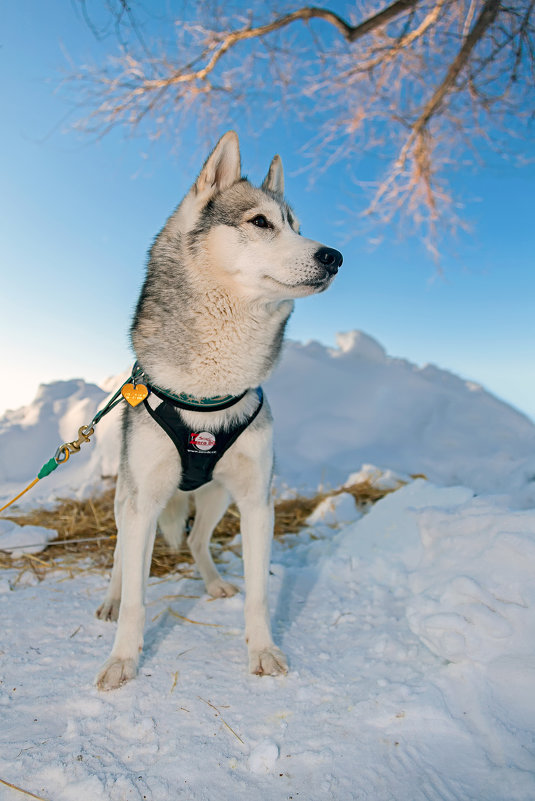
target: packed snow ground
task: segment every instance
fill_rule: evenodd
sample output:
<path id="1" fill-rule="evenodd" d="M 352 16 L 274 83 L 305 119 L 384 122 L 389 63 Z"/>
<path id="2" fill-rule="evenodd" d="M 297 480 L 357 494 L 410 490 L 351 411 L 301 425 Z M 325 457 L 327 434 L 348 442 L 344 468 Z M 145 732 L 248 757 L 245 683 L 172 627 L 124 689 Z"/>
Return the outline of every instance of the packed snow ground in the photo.
<path id="1" fill-rule="evenodd" d="M 52 801 L 170 801 L 179 797 L 193 801 L 278 801 L 282 799 L 392 801 L 531 801 L 535 796 L 535 616 L 535 511 L 510 512 L 499 498 L 475 498 L 467 488 L 438 488 L 420 479 L 379 502 L 366 516 L 336 531 L 318 521 L 294 540 L 294 546 L 275 543 L 270 593 L 276 640 L 289 657 L 290 673 L 283 679 L 248 675 L 242 630 L 243 595 L 211 602 L 195 577 L 150 580 L 146 644 L 137 679 L 115 692 L 98 693 L 91 681 L 111 646 L 115 626 L 93 617 L 107 584 L 103 575 L 86 574 L 69 581 L 59 573 L 37 585 L 27 578 L 10 589 L 16 573 L 4 573 L 0 603 L 3 624 L 0 777 Z M 228 551 L 222 569 L 226 577 L 242 585 L 240 558 Z M 4 787 L 0 798 L 10 801 L 18 795 Z M 346 518 L 349 505 L 340 503 Z"/>
<path id="2" fill-rule="evenodd" d="M 111 647 L 115 626 L 93 617 L 106 589 L 107 577 L 88 571 L 72 579 L 59 570 L 39 583 L 30 570 L 21 576 L 13 569 L 0 572 L 0 778 L 51 801 L 173 801 L 179 797 L 191 801 L 280 801 L 534 801 L 535 789 L 535 509 L 535 426 L 525 417 L 477 387 L 445 372 L 387 358 L 379 344 L 356 332 L 340 338 L 338 349 L 290 343 L 267 390 L 276 418 L 279 486 L 314 488 L 318 483 L 341 484 L 363 463 L 373 461 L 405 474 L 423 472 L 436 483 L 419 479 L 383 499 L 363 516 L 346 493 L 318 508 L 301 534 L 274 545 L 270 593 L 275 639 L 289 657 L 290 673 L 284 678 L 249 676 L 243 634 L 243 595 L 210 601 L 195 573 L 150 580 L 145 647 L 137 679 L 113 693 L 98 693 L 91 682 Z M 0 498 L 6 498 L 32 477 L 61 441 L 70 440 L 121 380 L 117 377 L 102 389 L 79 380 L 43 386 L 35 402 L 0 419 Z M 118 415 L 113 413 L 99 425 L 97 442 L 36 487 L 28 503 L 100 485 L 102 475 L 116 472 Z M 11 550 L 44 533 L 16 531 L 5 520 L 0 526 L 0 538 Z M 235 551 L 226 551 L 221 570 L 243 589 L 241 560 Z M 367 468 L 376 483 L 396 483 L 396 473 Z M 0 801 L 24 797 L 0 783 Z"/>

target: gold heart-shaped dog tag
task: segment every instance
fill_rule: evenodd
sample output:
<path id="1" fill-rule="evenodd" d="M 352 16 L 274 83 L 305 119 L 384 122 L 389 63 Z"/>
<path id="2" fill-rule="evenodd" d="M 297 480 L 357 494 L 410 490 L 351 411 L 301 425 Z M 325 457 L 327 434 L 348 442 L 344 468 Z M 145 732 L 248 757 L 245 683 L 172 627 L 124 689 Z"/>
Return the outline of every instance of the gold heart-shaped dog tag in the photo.
<path id="1" fill-rule="evenodd" d="M 133 385 L 135 384 L 128 383 L 123 386 L 121 390 L 121 394 L 130 405 L 134 407 L 141 403 L 149 394 L 148 388 L 142 384 Z"/>

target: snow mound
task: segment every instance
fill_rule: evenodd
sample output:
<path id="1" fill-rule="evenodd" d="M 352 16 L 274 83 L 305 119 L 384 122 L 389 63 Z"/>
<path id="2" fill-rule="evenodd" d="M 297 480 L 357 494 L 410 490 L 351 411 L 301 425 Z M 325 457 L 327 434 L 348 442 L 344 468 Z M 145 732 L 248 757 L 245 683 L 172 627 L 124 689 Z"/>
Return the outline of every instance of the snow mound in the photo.
<path id="1" fill-rule="evenodd" d="M 273 742 L 269 740 L 262 740 L 252 751 L 249 757 L 248 764 L 251 772 L 259 774 L 265 774 L 270 772 L 274 767 L 279 755 L 279 750 L 277 745 Z"/>
<path id="2" fill-rule="evenodd" d="M 349 493 L 341 493 L 337 495 L 330 496 L 321 501 L 306 521 L 307 526 L 312 526 L 320 523 L 326 525 L 333 525 L 352 522 L 360 517 L 361 515 L 357 508 L 354 497 Z"/>
<path id="3" fill-rule="evenodd" d="M 280 365 L 265 386 L 275 419 L 275 440 L 278 472 L 289 486 L 317 486 L 319 482 L 339 486 L 349 473 L 364 464 L 385 465 L 400 474 L 423 474 L 437 484 L 464 484 L 479 492 L 507 492 L 516 494 L 516 503 L 527 507 L 535 503 L 535 425 L 525 416 L 483 389 L 448 372 L 432 366 L 419 367 L 405 360 L 387 357 L 379 344 L 359 331 L 339 336 L 339 349 L 329 349 L 317 343 L 286 343 Z"/>
<path id="4" fill-rule="evenodd" d="M 424 552 L 417 571 L 410 579 L 410 587 L 414 597 L 408 608 L 408 617 L 411 628 L 435 654 L 449 661 L 457 663 L 467 661 L 486 663 L 514 654 L 517 661 L 532 662 L 535 637 L 535 587 L 532 578 L 535 573 L 535 516 L 533 512 L 512 512 L 490 499 L 476 499 L 461 508 L 427 509 L 420 512 L 418 519 Z"/>
<path id="5" fill-rule="evenodd" d="M 385 363 L 387 359 L 386 351 L 382 345 L 369 335 L 357 330 L 337 334 L 336 338 L 338 349 L 330 351 L 334 359 L 343 354 L 349 354 L 354 358 L 359 358 L 370 362 Z"/>
<path id="6" fill-rule="evenodd" d="M 440 488 L 420 479 L 381 500 L 357 523 L 337 535 L 336 559 L 368 563 L 375 581 L 393 586 L 406 585 L 409 599 L 406 612 L 410 627 L 433 653 L 450 663 L 473 662 L 486 664 L 506 656 L 532 661 L 535 636 L 535 585 L 532 580 L 535 570 L 535 511 L 510 511 L 497 496 L 474 497 L 472 491 L 463 487 Z"/>
<path id="7" fill-rule="evenodd" d="M 343 564 L 349 577 L 358 569 L 375 585 L 375 591 L 393 592 L 402 601 L 409 628 L 432 653 L 439 657 L 444 668 L 437 683 L 450 710 L 461 707 L 479 738 L 493 727 L 501 732 L 503 756 L 507 753 L 527 770 L 533 770 L 532 756 L 524 758 L 523 751 L 531 744 L 535 725 L 535 660 L 532 653 L 535 636 L 535 511 L 510 511 L 499 497 L 475 497 L 465 488 L 439 488 L 419 480 L 380 501 L 361 521 L 340 533 L 335 558 L 326 559 L 324 570 L 331 575 Z"/>

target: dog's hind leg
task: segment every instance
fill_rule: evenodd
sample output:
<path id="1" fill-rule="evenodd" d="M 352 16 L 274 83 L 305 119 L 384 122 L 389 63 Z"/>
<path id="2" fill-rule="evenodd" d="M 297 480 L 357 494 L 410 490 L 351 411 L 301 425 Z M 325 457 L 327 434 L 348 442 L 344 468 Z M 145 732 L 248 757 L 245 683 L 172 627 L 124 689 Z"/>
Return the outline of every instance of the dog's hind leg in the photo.
<path id="1" fill-rule="evenodd" d="M 158 525 L 165 540 L 172 549 L 178 551 L 182 547 L 184 540 L 184 527 L 189 511 L 189 493 L 184 492 L 177 490 L 172 496 L 158 518 Z"/>
<path id="2" fill-rule="evenodd" d="M 207 592 L 213 597 L 229 597 L 238 592 L 238 588 L 232 584 L 223 580 L 218 571 L 211 556 L 209 544 L 214 529 L 228 506 L 230 498 L 226 489 L 216 481 L 212 481 L 194 492 L 196 511 L 194 524 L 188 538 L 188 544 L 200 573 L 204 581 Z"/>

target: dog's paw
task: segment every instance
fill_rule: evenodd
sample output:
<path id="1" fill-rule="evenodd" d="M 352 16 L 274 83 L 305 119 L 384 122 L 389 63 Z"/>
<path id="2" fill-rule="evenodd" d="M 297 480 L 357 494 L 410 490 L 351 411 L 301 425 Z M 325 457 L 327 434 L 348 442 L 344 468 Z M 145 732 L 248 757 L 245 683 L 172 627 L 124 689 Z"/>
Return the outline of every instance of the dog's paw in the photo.
<path id="1" fill-rule="evenodd" d="M 120 605 L 120 599 L 112 599 L 110 600 L 106 599 L 98 608 L 95 613 L 97 618 L 107 621 L 116 621 L 118 617 Z"/>
<path id="2" fill-rule="evenodd" d="M 231 597 L 239 592 L 239 588 L 232 584 L 223 580 L 223 579 L 219 577 L 206 585 L 206 592 L 214 598 Z"/>
<path id="3" fill-rule="evenodd" d="M 249 667 L 250 673 L 258 675 L 269 675 L 271 676 L 284 675 L 288 672 L 288 667 L 285 655 L 274 644 L 267 648 L 257 651 L 251 651 L 249 655 Z"/>
<path id="4" fill-rule="evenodd" d="M 98 689 L 104 691 L 112 690 L 119 687 L 135 677 L 137 672 L 137 664 L 135 659 L 119 659 L 111 656 L 104 664 L 97 675 L 95 683 Z"/>

